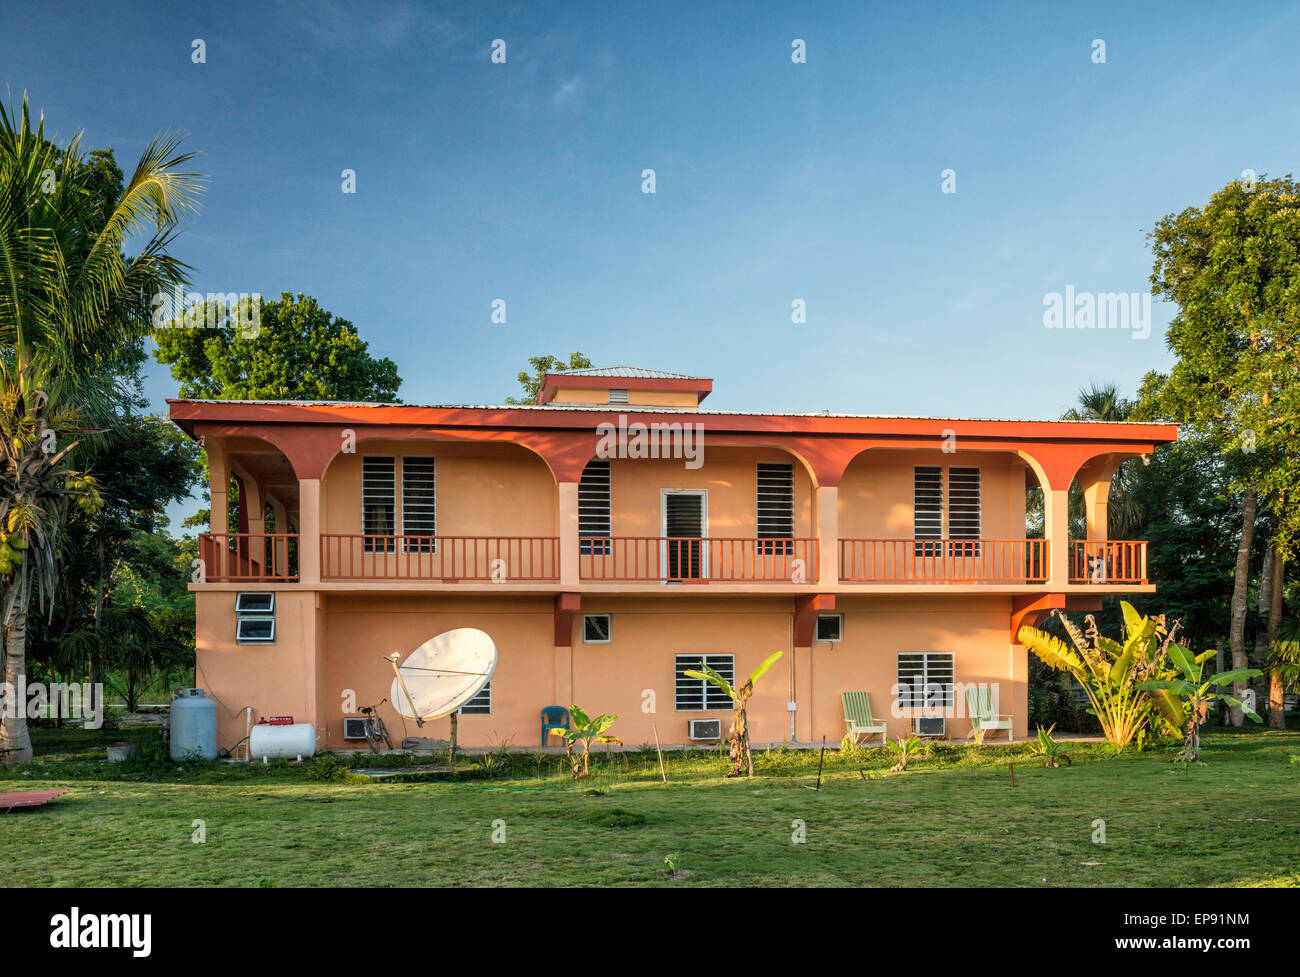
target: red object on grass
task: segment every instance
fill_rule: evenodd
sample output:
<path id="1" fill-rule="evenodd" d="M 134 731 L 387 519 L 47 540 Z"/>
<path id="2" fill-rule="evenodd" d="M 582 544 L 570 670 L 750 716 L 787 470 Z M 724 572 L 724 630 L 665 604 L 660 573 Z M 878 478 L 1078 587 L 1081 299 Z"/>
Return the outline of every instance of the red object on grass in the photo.
<path id="1" fill-rule="evenodd" d="M 41 806 L 68 792 L 67 788 L 56 790 L 30 791 L 15 792 L 0 794 L 0 810 L 7 811 L 17 807 L 28 807 Z"/>

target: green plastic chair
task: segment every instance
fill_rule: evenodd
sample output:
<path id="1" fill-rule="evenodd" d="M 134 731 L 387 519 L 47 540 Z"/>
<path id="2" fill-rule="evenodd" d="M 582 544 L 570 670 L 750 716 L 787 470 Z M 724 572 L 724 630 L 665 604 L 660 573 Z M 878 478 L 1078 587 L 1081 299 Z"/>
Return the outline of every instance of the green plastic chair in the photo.
<path id="1" fill-rule="evenodd" d="M 968 739 L 974 736 L 978 731 L 1007 730 L 1009 743 L 1013 737 L 1013 716 L 995 713 L 992 698 L 992 689 L 985 687 L 973 687 L 967 689 L 968 716 L 971 722 L 971 732 Z"/>
<path id="2" fill-rule="evenodd" d="M 541 714 L 541 735 L 540 744 L 545 748 L 550 733 L 555 730 L 568 730 L 570 726 L 569 713 L 567 708 L 560 706 L 549 706 L 542 709 Z"/>
<path id="3" fill-rule="evenodd" d="M 842 700 L 845 720 L 848 731 L 847 735 L 852 736 L 855 744 L 859 735 L 873 736 L 879 734 L 881 738 L 881 747 L 887 742 L 887 728 L 885 723 L 875 721 L 872 716 L 868 693 L 864 691 L 847 691 L 842 693 Z"/>

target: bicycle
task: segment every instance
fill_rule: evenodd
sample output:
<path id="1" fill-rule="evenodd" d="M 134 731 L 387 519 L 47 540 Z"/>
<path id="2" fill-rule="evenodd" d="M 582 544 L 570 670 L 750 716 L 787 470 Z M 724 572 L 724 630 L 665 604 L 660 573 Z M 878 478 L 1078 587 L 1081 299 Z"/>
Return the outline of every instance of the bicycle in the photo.
<path id="1" fill-rule="evenodd" d="M 377 709 L 387 701 L 386 697 L 373 707 L 362 707 L 361 712 L 364 718 L 366 739 L 372 752 L 378 753 L 380 749 L 380 742 L 386 744 L 388 750 L 393 750 L 393 744 L 382 718 L 378 714 Z"/>

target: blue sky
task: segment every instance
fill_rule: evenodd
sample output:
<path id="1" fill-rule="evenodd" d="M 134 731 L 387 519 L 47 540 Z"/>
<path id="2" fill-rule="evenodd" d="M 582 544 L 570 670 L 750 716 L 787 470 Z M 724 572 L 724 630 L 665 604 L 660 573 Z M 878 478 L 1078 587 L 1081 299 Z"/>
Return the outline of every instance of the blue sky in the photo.
<path id="1" fill-rule="evenodd" d="M 86 147 L 112 146 L 125 170 L 158 130 L 183 129 L 210 181 L 201 211 L 176 244 L 200 291 L 305 292 L 357 325 L 373 351 L 399 363 L 406 402 L 495 403 L 517 392 L 513 377 L 531 354 L 583 351 L 599 365 L 629 363 L 715 377 L 709 408 L 819 410 L 972 416 L 1057 417 L 1089 380 L 1115 381 L 1131 393 L 1144 371 L 1169 364 L 1161 335 L 1170 310 L 1157 303 L 1150 339 L 1122 330 L 1045 330 L 1044 295 L 1059 291 L 1146 292 L 1151 262 L 1145 233 L 1161 215 L 1198 203 L 1246 169 L 1282 176 L 1300 156 L 1300 9 L 1278 4 L 919 4 L 481 3 L 460 5 L 356 3 L 73 4 L 9 2 L 0 13 L 0 82 L 12 103 L 26 90 L 61 137 L 83 128 Z M 155 364 L 147 390 L 159 408 L 176 384 Z M 506 300 L 507 324 L 491 323 L 491 302 Z M 493 39 L 506 40 L 506 64 L 491 63 Z M 791 63 L 793 39 L 806 41 L 807 63 Z M 955 170 L 957 193 L 941 193 L 942 170 Z M 793 300 L 806 302 L 807 324 L 791 323 Z M 342 193 L 342 170 L 355 170 L 357 193 Z M 641 193 L 645 168 L 656 170 L 656 194 Z M 206 42 L 206 64 L 191 62 L 193 39 Z M 1093 39 L 1105 40 L 1106 63 L 1092 62 Z"/>

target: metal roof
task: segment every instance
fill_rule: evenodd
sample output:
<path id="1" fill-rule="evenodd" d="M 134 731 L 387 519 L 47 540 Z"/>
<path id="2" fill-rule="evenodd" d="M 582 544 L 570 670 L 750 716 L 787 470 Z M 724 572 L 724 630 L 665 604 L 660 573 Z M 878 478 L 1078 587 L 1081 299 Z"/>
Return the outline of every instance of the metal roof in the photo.
<path id="1" fill-rule="evenodd" d="M 623 365 L 618 366 L 598 367 L 556 371 L 547 371 L 557 376 L 575 376 L 629 378 L 677 379 L 691 380 L 708 379 L 704 377 Z"/>
<path id="2" fill-rule="evenodd" d="M 176 398 L 177 402 L 198 404 L 370 408 L 408 407 L 424 409 L 563 412 L 626 413 L 649 414 L 676 414 L 688 416 L 724 416 L 826 418 L 877 420 L 917 420 L 1016 423 L 1042 423 L 1088 425 L 1128 425 L 1146 427 L 1152 426 L 1150 422 L 1074 420 L 1043 418 L 1007 418 L 827 412 L 715 410 L 618 404 L 581 405 L 577 404 L 497 404 L 422 404 L 287 400 L 228 400 Z"/>

